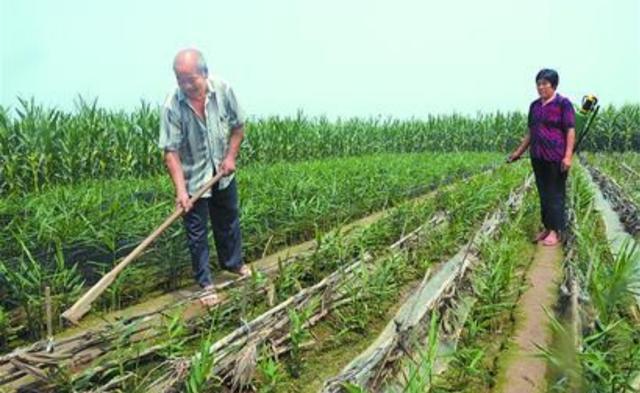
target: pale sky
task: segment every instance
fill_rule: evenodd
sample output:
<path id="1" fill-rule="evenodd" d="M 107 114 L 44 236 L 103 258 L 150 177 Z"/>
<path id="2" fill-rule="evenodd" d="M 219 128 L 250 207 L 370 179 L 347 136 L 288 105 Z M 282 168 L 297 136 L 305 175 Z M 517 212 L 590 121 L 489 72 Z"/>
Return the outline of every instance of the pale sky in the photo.
<path id="1" fill-rule="evenodd" d="M 423 117 L 430 113 L 471 113 L 501 110 L 526 110 L 530 101 L 535 98 L 534 74 L 542 67 L 556 68 L 560 74 L 559 92 L 575 100 L 592 91 L 606 104 L 640 103 L 640 0 L 525 0 L 436 1 L 418 0 L 336 0 L 298 1 L 290 0 L 176 1 L 0 0 L 1 106 L 16 106 L 16 97 L 35 97 L 37 102 L 70 110 L 78 94 L 88 98 L 98 97 L 100 106 L 131 111 L 143 99 L 157 105 L 175 85 L 171 67 L 174 54 L 183 47 L 201 48 L 213 72 L 230 82 L 246 112 L 253 116 L 294 115 L 299 108 L 309 115 Z"/>

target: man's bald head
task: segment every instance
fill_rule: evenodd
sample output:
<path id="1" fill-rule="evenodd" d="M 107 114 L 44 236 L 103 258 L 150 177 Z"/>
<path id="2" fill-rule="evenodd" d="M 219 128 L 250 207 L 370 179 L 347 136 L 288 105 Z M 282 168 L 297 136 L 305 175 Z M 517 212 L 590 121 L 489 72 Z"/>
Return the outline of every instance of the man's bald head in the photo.
<path id="1" fill-rule="evenodd" d="M 175 58 L 173 66 L 178 85 L 183 93 L 192 99 L 202 99 L 207 89 L 207 84 L 208 72 L 206 63 L 201 52 L 195 49 L 186 49 L 179 51 Z"/>
<path id="2" fill-rule="evenodd" d="M 189 49 L 184 49 L 177 53 L 174 59 L 173 67 L 176 74 L 183 73 L 197 73 L 207 77 L 208 75 L 208 69 L 204 57 L 200 51 L 196 49 L 191 48 Z"/>

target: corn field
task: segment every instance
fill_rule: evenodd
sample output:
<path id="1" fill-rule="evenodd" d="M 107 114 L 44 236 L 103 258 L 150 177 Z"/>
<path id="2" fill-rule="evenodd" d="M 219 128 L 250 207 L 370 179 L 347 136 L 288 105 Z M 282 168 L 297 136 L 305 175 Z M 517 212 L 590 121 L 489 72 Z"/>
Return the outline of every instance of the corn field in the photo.
<path id="1" fill-rule="evenodd" d="M 13 115 L 8 108 L 0 108 L 0 195 L 22 194 L 41 191 L 53 185 L 77 183 L 89 179 L 144 178 L 165 172 L 161 154 L 156 146 L 159 132 L 158 110 L 145 103 L 130 113 L 108 111 L 98 106 L 96 100 L 90 103 L 79 99 L 76 111 L 71 113 L 45 108 L 31 100 L 21 100 Z M 308 118 L 301 112 L 294 118 L 272 118 L 251 120 L 247 126 L 247 137 L 240 159 L 243 165 L 385 153 L 451 152 L 462 151 L 509 151 L 518 143 L 526 131 L 526 115 L 522 113 L 499 113 L 469 117 L 458 115 L 430 116 L 423 120 L 417 119 L 401 120 L 386 118 L 328 120 L 324 118 Z M 620 108 L 608 107 L 601 112 L 599 120 L 583 148 L 592 151 L 631 151 L 640 149 L 640 105 L 628 105 Z"/>

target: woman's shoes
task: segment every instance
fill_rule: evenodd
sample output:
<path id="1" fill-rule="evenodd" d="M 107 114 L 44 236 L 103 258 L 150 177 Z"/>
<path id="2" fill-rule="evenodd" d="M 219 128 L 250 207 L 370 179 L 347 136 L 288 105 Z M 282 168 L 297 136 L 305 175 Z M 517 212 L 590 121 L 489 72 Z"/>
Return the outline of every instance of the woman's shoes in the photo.
<path id="1" fill-rule="evenodd" d="M 537 234 L 533 241 L 533 243 L 538 243 L 538 242 L 543 240 L 548 236 L 550 231 L 545 229 Z"/>
<path id="2" fill-rule="evenodd" d="M 549 231 L 548 235 L 542 240 L 542 244 L 545 246 L 550 246 L 548 247 L 554 246 L 560 243 L 560 239 L 559 236 L 556 231 Z"/>

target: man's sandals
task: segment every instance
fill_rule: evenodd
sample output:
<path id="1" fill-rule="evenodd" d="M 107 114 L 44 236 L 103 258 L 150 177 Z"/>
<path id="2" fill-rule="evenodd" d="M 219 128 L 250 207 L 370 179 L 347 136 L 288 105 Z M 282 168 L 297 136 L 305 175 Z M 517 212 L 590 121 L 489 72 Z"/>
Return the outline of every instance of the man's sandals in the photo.
<path id="1" fill-rule="evenodd" d="M 213 285 L 208 285 L 203 288 L 203 293 L 200 298 L 201 304 L 206 307 L 211 307 L 215 305 L 220 301 Z M 229 271 L 233 273 L 241 276 L 242 278 L 250 276 L 252 273 L 248 266 L 243 265 L 239 268 L 234 270 Z"/>
<path id="2" fill-rule="evenodd" d="M 203 292 L 201 296 L 200 297 L 200 302 L 203 306 L 207 307 L 211 307 L 215 305 L 219 302 L 219 299 L 217 294 L 213 285 L 208 285 L 203 288 Z"/>
<path id="3" fill-rule="evenodd" d="M 233 270 L 229 270 L 230 272 L 241 276 L 241 278 L 245 278 L 246 277 L 251 276 L 252 273 L 250 268 L 246 265 L 243 265 L 237 269 Z"/>

